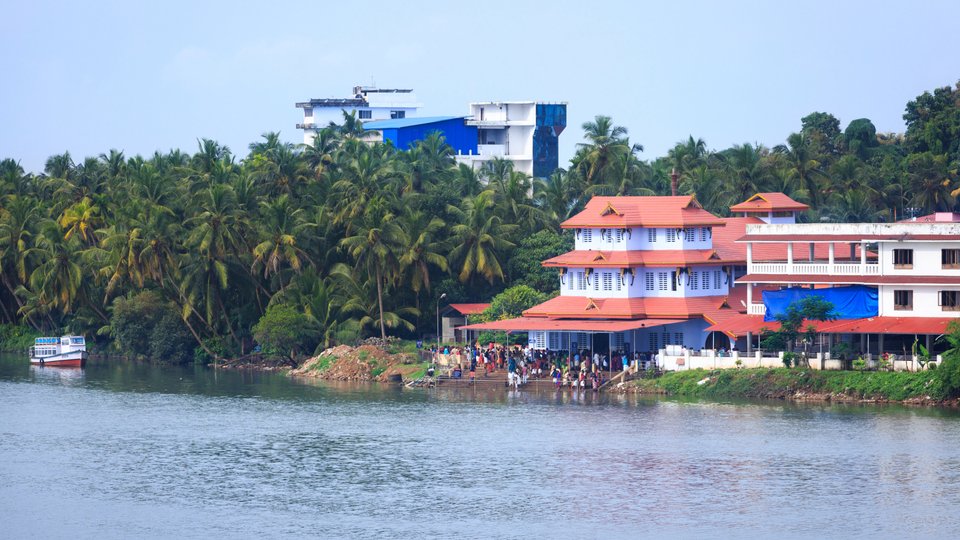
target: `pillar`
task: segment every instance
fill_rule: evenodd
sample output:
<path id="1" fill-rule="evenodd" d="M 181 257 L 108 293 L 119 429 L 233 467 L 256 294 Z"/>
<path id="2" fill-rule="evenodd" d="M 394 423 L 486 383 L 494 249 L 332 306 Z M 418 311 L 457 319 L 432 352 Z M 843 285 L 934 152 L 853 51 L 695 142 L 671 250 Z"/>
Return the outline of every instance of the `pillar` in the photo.
<path id="1" fill-rule="evenodd" d="M 865 270 L 866 262 L 866 257 L 867 251 L 865 243 L 862 243 L 860 247 L 861 248 L 860 259 L 860 275 L 866 275 L 866 268 Z"/>
<path id="2" fill-rule="evenodd" d="M 787 269 L 788 273 L 793 273 L 793 243 L 788 241 L 787 246 Z"/>
<path id="3" fill-rule="evenodd" d="M 751 268 L 752 262 L 752 242 L 748 242 L 746 249 L 746 260 L 748 269 L 747 270 L 749 274 L 752 270 Z"/>
<path id="4" fill-rule="evenodd" d="M 815 262 L 815 245 L 812 241 L 808 246 L 809 252 L 809 261 L 813 262 L 814 260 Z"/>
<path id="5" fill-rule="evenodd" d="M 828 266 L 828 272 L 831 276 L 834 272 L 835 248 L 835 244 L 832 242 L 829 243 Z"/>

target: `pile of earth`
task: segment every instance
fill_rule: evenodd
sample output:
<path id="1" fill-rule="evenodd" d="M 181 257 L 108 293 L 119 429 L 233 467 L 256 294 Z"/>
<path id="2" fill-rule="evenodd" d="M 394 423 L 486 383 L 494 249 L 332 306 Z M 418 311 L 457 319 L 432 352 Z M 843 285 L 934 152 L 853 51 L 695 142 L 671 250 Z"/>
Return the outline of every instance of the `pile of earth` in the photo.
<path id="1" fill-rule="evenodd" d="M 424 369 L 417 362 L 416 356 L 404 353 L 392 354 L 374 345 L 362 345 L 358 347 L 340 345 L 326 350 L 314 357 L 307 360 L 298 368 L 290 371 L 291 376 L 310 377 L 328 380 L 347 381 L 376 381 L 381 382 L 396 381 L 398 377 L 408 381 Z"/>

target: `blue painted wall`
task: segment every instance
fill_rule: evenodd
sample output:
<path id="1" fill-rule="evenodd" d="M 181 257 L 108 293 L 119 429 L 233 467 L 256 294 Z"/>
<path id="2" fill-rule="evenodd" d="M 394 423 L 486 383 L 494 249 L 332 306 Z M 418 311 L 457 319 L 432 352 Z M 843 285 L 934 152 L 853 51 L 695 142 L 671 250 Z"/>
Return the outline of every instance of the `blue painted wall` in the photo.
<path id="1" fill-rule="evenodd" d="M 440 131 L 445 138 L 447 144 L 453 148 L 454 153 L 469 154 L 476 154 L 478 137 L 476 126 L 468 126 L 462 117 L 448 120 L 394 128 L 381 129 L 384 142 L 391 141 L 396 148 L 403 150 L 407 150 L 417 142 L 426 138 L 431 132 Z"/>

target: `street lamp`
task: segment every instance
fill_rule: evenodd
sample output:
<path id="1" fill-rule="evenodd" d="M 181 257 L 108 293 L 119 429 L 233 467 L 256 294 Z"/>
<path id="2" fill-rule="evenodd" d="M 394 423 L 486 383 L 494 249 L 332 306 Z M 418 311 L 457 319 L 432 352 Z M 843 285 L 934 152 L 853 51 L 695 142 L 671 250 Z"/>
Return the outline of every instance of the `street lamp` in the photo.
<path id="1" fill-rule="evenodd" d="M 442 293 L 437 300 L 436 311 L 437 333 L 437 346 L 436 359 L 439 360 L 440 348 L 441 337 L 440 328 L 439 307 L 441 300 L 447 297 L 446 293 Z"/>

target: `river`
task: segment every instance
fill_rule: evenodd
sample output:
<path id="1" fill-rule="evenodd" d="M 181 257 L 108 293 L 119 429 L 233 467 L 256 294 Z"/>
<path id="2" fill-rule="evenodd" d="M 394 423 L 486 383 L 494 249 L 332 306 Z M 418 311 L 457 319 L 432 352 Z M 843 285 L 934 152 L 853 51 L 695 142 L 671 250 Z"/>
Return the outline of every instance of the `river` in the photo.
<path id="1" fill-rule="evenodd" d="M 83 370 L 30 367 L 24 358 L 0 355 L 0 536 L 7 538 L 274 538 L 279 537 L 446 538 L 829 537 L 839 538 L 950 537 L 960 528 L 960 416 L 952 411 L 896 407 L 696 402 L 622 396 L 466 388 L 414 389 L 372 385 L 339 385 L 293 381 L 280 374 L 152 366 L 138 363 L 94 362 Z"/>

